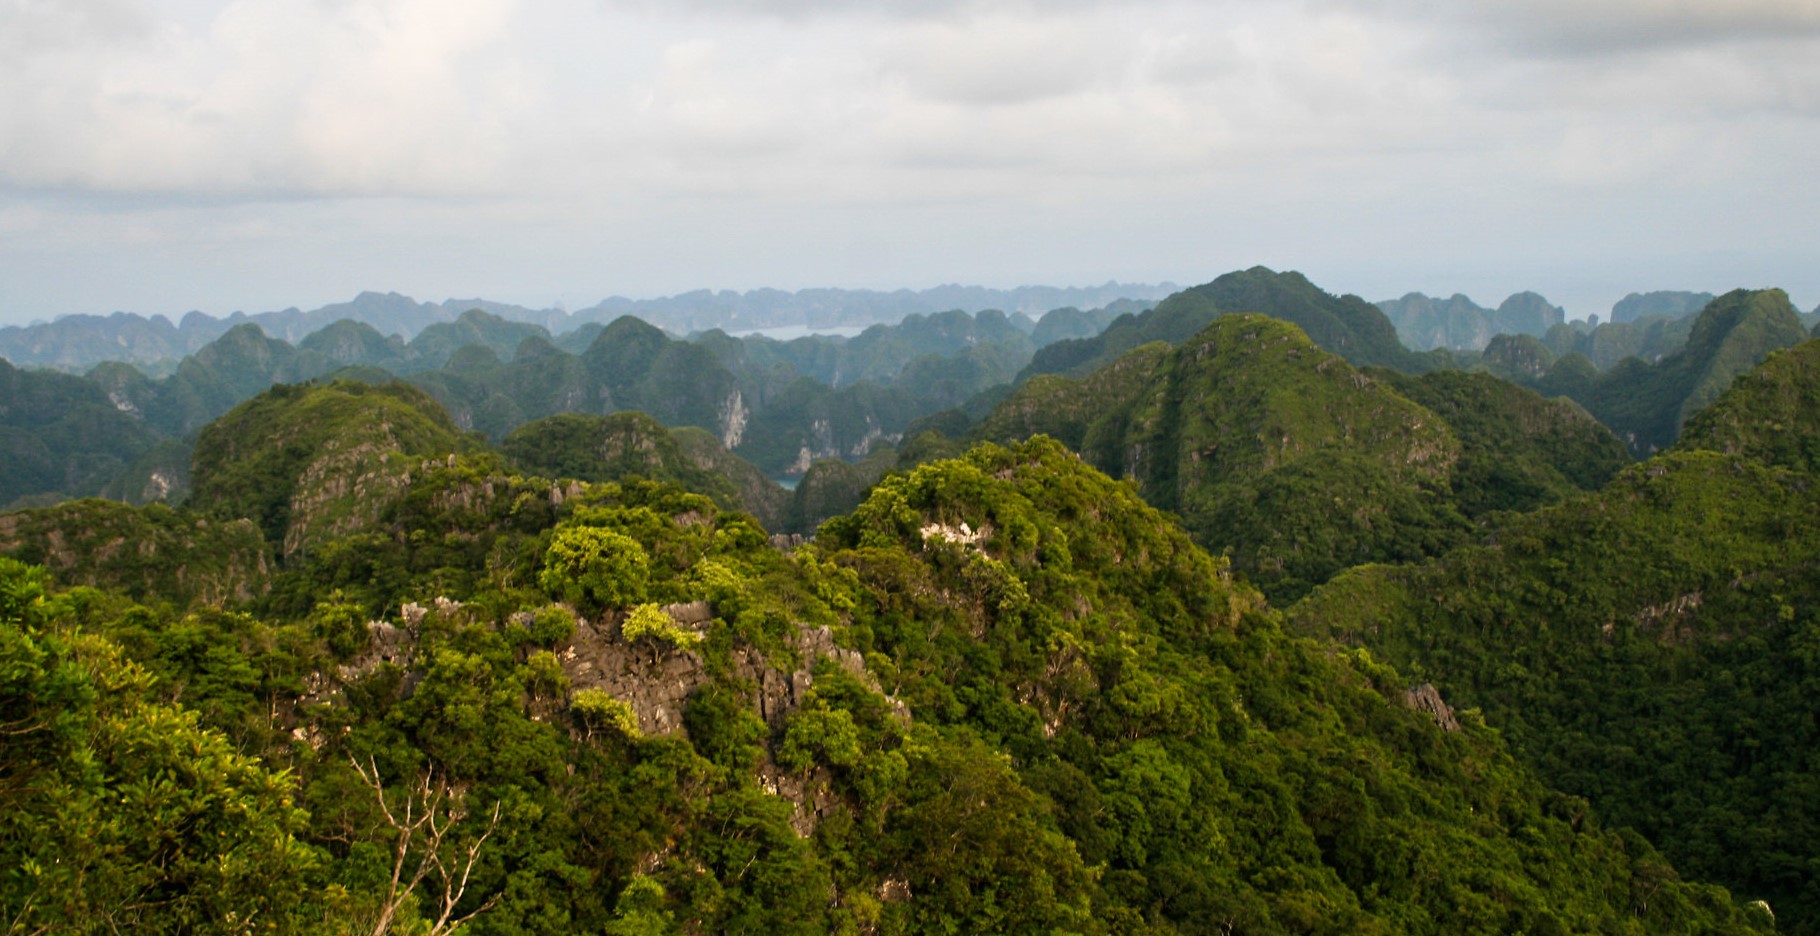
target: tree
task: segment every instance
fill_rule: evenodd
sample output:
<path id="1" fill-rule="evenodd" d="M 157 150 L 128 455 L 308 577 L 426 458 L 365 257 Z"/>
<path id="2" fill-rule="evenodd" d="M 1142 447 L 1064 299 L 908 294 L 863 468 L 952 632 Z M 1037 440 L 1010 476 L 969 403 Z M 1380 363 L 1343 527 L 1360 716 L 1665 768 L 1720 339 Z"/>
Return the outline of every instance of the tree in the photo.
<path id="1" fill-rule="evenodd" d="M 703 642 L 702 635 L 679 625 L 670 615 L 654 604 L 648 603 L 636 606 L 622 625 L 622 634 L 628 642 L 647 640 L 658 646 L 666 644 L 684 650 L 696 650 Z"/>
<path id="2" fill-rule="evenodd" d="M 300 929 L 313 911 L 309 881 L 321 855 L 297 839 L 308 817 L 293 805 L 294 780 L 237 751 L 221 733 L 200 727 L 196 713 L 154 701 L 152 677 L 102 636 L 62 632 L 45 619 L 42 571 L 0 557 L 0 870 L 0 929 L 9 932 L 241 932 L 254 925 Z"/>
<path id="3" fill-rule="evenodd" d="M 622 534 L 600 528 L 572 526 L 557 531 L 545 555 L 545 566 L 539 576 L 539 585 L 554 597 L 586 609 L 599 610 L 630 605 L 644 600 L 650 572 L 650 560 L 638 542 Z"/>
<path id="4" fill-rule="evenodd" d="M 411 900 L 418 887 L 430 878 L 435 891 L 437 916 L 428 932 L 433 936 L 448 933 L 496 904 L 503 896 L 497 892 L 467 912 L 457 914 L 483 846 L 500 821 L 500 804 L 496 802 L 486 828 L 477 837 L 464 841 L 450 837 L 467 817 L 466 791 L 437 778 L 426 769 L 403 794 L 388 793 L 372 760 L 365 767 L 350 755 L 349 761 L 373 793 L 384 822 L 394 833 L 393 865 L 388 889 L 372 936 L 384 936 L 400 909 Z"/>
<path id="5" fill-rule="evenodd" d="M 587 736 L 591 738 L 596 728 L 611 727 L 629 740 L 637 740 L 642 737 L 637 716 L 629 703 L 613 696 L 604 690 L 590 688 L 577 691 L 571 700 L 571 708 L 587 728 Z"/>

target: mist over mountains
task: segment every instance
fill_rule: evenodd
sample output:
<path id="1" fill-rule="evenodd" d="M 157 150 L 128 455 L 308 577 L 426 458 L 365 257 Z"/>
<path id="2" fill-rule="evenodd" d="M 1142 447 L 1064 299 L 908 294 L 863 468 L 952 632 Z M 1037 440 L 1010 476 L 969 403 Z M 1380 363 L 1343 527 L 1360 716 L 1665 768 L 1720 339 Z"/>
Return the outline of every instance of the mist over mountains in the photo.
<path id="1" fill-rule="evenodd" d="M 1028 286 L 1005 290 L 950 284 L 923 290 L 880 291 L 833 289 L 722 291 L 699 290 L 674 296 L 638 300 L 614 297 L 580 310 L 538 309 L 480 299 L 449 299 L 440 303 L 420 302 L 397 293 L 363 292 L 352 300 L 305 311 L 296 308 L 252 314 L 238 312 L 219 318 L 193 311 L 174 323 L 166 316 L 117 312 L 110 315 L 67 315 L 50 322 L 0 328 L 0 355 L 16 365 L 82 371 L 102 361 L 116 360 L 157 369 L 170 366 L 240 324 L 256 323 L 267 336 L 292 343 L 345 318 L 408 341 L 430 326 L 454 321 L 475 308 L 505 320 L 535 324 L 554 334 L 631 315 L 678 335 L 717 328 L 733 332 L 788 326 L 828 328 L 894 323 L 911 314 L 929 314 L 957 309 L 974 313 L 989 308 L 1036 317 L 1057 307 L 1099 308 L 1122 299 L 1157 300 L 1176 291 L 1174 284 L 1125 284 L 1111 282 L 1095 287 Z"/>

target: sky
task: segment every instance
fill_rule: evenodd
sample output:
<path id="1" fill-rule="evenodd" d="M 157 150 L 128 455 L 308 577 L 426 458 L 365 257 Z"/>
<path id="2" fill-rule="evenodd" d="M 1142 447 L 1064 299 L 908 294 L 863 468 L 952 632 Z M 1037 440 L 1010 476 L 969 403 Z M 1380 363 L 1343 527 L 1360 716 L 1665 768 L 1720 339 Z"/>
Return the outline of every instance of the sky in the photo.
<path id="1" fill-rule="evenodd" d="M 1376 298 L 1464 292 L 1486 306 L 1527 288 L 1584 318 L 1632 291 L 1780 286 L 1805 310 L 1820 292 L 1820 0 L 1056 0 L 1052 2 L 741 0 L 0 0 L 0 324 L 116 310 L 169 315 L 315 307 L 369 290 L 580 308 L 609 296 L 650 297 L 698 289 L 1199 282 L 1254 264 L 1301 271 L 1325 289 Z"/>

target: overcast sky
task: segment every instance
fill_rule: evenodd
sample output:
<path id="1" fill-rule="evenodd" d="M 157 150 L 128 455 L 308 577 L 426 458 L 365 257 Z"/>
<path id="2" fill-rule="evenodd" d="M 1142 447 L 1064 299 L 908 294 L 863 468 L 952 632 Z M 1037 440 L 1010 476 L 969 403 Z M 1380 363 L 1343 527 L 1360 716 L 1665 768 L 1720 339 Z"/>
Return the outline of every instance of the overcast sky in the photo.
<path id="1" fill-rule="evenodd" d="M 1633 290 L 1782 285 L 1804 309 L 1820 297 L 1820 0 L 1312 0 L 1280 2 L 656 0 L 0 0 L 0 323 L 113 310 L 172 314 L 319 306 L 368 289 L 579 308 L 614 294 L 645 298 L 697 288 L 1084 285 L 1117 280 L 1198 283 L 1254 263 L 1301 270 L 1326 289 L 1382 299 L 1417 290 L 1494 304 L 1514 290 L 1535 289 L 1582 318 Z"/>

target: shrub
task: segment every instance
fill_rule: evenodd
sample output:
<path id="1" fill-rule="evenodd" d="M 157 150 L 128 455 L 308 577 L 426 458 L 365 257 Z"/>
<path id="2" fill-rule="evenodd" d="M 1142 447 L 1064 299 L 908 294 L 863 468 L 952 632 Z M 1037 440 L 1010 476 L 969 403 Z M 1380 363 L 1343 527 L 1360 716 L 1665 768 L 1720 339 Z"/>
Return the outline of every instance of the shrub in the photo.
<path id="1" fill-rule="evenodd" d="M 555 598 L 585 608 L 596 610 L 630 605 L 644 600 L 649 577 L 649 558 L 638 542 L 624 535 L 595 527 L 570 527 L 558 530 L 545 556 L 545 566 L 539 576 L 539 585 Z"/>
<path id="2" fill-rule="evenodd" d="M 696 650 L 703 642 L 703 635 L 679 626 L 670 616 L 655 604 L 647 603 L 635 607 L 622 626 L 622 634 L 629 643 L 645 639 L 687 650 Z"/>
<path id="3" fill-rule="evenodd" d="M 583 689 L 576 692 L 571 699 L 571 708 L 586 727 L 590 736 L 596 729 L 611 728 L 629 740 L 639 740 L 642 736 L 637 716 L 631 705 L 601 689 Z"/>

